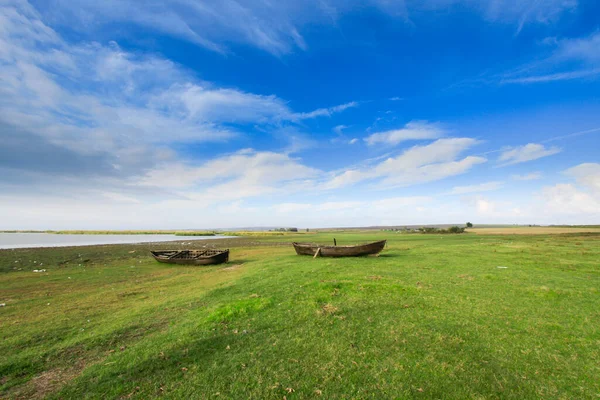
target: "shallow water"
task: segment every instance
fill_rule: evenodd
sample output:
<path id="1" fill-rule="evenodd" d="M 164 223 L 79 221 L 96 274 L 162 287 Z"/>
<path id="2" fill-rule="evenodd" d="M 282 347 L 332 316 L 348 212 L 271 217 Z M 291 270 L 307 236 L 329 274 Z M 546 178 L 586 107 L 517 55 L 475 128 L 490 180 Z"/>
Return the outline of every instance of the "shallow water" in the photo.
<path id="1" fill-rule="evenodd" d="M 111 234 L 59 234 L 37 233 L 0 233 L 0 249 L 28 248 L 45 247 L 56 247 L 77 246 L 111 244 L 127 244 L 157 242 L 188 240 L 205 240 L 231 238 L 227 236 L 178 236 L 171 234 L 131 234 L 127 235 Z"/>

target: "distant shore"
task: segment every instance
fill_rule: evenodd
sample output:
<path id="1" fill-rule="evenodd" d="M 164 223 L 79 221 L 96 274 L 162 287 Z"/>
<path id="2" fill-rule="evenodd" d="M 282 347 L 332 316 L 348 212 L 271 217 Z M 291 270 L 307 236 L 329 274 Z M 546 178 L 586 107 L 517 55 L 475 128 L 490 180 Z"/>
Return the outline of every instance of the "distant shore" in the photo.
<path id="1" fill-rule="evenodd" d="M 0 233 L 35 233 L 58 234 L 74 234 L 97 235 L 159 235 L 170 234 L 180 236 L 214 236 L 218 234 L 224 234 L 219 232 L 205 231 L 193 231 L 171 230 L 0 230 Z"/>

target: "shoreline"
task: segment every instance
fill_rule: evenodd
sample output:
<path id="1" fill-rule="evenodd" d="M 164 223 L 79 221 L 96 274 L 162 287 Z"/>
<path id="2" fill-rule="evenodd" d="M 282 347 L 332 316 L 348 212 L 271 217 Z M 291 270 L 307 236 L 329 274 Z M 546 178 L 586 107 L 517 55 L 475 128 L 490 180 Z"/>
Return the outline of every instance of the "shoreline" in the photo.
<path id="1" fill-rule="evenodd" d="M 32 242 L 22 241 L 12 236 L 7 243 L 2 241 L 2 234 L 0 234 L 0 250 L 33 249 L 50 249 L 76 247 L 78 248 L 90 246 L 125 245 L 138 245 L 142 244 L 155 245 L 163 243 L 178 243 L 205 242 L 236 238 L 236 236 L 215 235 L 213 236 L 181 236 L 169 234 L 162 237 L 157 235 L 141 237 L 140 235 L 104 235 L 101 237 L 92 237 L 92 235 L 61 235 L 54 237 L 43 236 L 33 238 Z M 30 235 L 41 235 L 43 234 L 32 234 Z M 6 234 L 9 235 L 19 235 L 17 234 Z"/>

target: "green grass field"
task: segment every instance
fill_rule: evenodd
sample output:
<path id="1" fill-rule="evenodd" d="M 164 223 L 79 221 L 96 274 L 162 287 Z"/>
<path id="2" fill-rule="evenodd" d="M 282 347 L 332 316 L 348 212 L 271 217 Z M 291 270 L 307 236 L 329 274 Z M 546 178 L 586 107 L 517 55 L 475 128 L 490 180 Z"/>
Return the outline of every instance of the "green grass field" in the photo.
<path id="1" fill-rule="evenodd" d="M 387 235 L 389 245 L 379 257 L 335 259 L 296 256 L 290 244 L 294 236 L 241 238 L 207 243 L 231 247 L 230 263 L 211 267 L 184 267 L 159 264 L 148 256 L 149 245 L 123 245 L 0 251 L 0 321 L 0 398 L 66 398 L 273 399 L 327 398 L 332 399 L 600 399 L 600 234 L 540 235 L 404 235 L 385 232 L 335 234 L 339 244 L 374 240 Z M 332 234 L 322 233 L 309 236 L 311 241 L 332 241 Z M 192 246 L 201 247 L 207 242 L 196 241 Z M 175 245 L 161 244 L 152 246 L 167 248 Z"/>

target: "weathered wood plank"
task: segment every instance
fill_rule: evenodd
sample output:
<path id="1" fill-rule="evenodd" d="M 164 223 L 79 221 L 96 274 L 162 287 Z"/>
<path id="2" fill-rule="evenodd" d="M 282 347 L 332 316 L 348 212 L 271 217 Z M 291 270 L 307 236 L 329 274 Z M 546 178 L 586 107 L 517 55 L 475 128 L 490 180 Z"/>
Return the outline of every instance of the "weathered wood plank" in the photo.
<path id="1" fill-rule="evenodd" d="M 317 258 L 315 257 L 320 256 L 321 250 L 320 246 L 315 253 L 313 257 L 313 258 Z"/>

